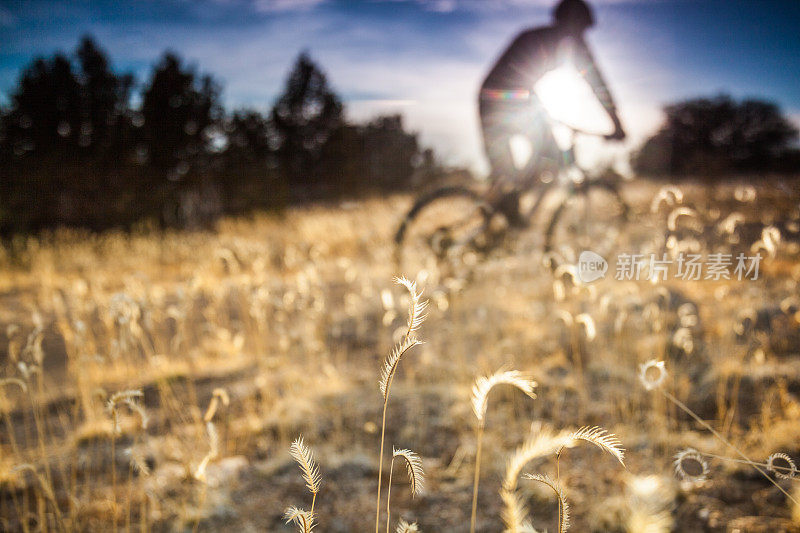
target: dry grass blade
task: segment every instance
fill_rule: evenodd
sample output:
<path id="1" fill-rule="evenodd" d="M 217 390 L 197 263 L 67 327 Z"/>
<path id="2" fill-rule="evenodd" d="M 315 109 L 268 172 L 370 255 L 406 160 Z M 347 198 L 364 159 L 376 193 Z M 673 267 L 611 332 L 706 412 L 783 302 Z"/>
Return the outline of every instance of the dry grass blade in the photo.
<path id="1" fill-rule="evenodd" d="M 421 342 L 412 337 L 406 336 L 400 343 L 396 345 L 390 354 L 386 359 L 381 369 L 380 379 L 379 384 L 380 390 L 385 401 L 388 399 L 389 384 L 395 373 L 402 357 L 408 350 L 417 345 L 421 344 Z"/>
<path id="2" fill-rule="evenodd" d="M 228 406 L 230 402 L 230 398 L 227 392 L 224 388 L 215 388 L 212 395 L 209 405 L 203 419 L 207 423 L 211 421 L 216 413 L 220 402 L 225 406 Z"/>
<path id="3" fill-rule="evenodd" d="M 479 377 L 473 386 L 472 407 L 479 424 L 478 428 L 475 465 L 473 484 L 473 492 L 470 525 L 470 533 L 474 533 L 476 525 L 477 513 L 478 488 L 480 477 L 480 471 L 482 448 L 482 440 L 486 414 L 488 406 L 488 395 L 494 386 L 504 384 L 513 386 L 519 389 L 531 398 L 537 397 L 533 390 L 538 384 L 527 376 L 516 370 L 506 370 L 500 369 L 492 375 Z"/>
<path id="4" fill-rule="evenodd" d="M 570 441 L 581 440 L 592 443 L 612 455 L 624 466 L 624 450 L 621 442 L 616 435 L 600 427 L 585 426 L 570 435 Z"/>
<path id="5" fill-rule="evenodd" d="M 131 411 L 135 412 L 140 416 L 141 424 L 141 429 L 146 429 L 149 421 L 147 414 L 143 407 L 133 399 L 124 399 L 123 402 Z"/>
<path id="6" fill-rule="evenodd" d="M 694 224 L 690 226 L 692 229 L 701 230 L 702 228 L 696 220 L 698 214 L 694 209 L 686 207 L 678 207 L 670 212 L 668 216 L 667 224 L 669 231 L 676 231 L 677 227 L 678 217 L 683 216 L 690 217 Z"/>
<path id="7" fill-rule="evenodd" d="M 284 519 L 288 525 L 288 523 L 293 523 L 297 526 L 300 533 L 310 533 L 315 526 L 314 520 L 314 516 L 312 512 L 303 510 L 295 507 L 288 507 L 284 514 Z"/>
<path id="8" fill-rule="evenodd" d="M 206 470 L 209 462 L 217 457 L 219 453 L 219 435 L 213 422 L 207 422 L 206 427 L 210 448 L 209 452 L 204 456 L 194 474 L 195 479 L 205 482 L 206 480 Z"/>
<path id="9" fill-rule="evenodd" d="M 510 370 L 504 371 L 502 369 L 489 376 L 483 376 L 478 378 L 475 383 L 472 390 L 472 405 L 474 413 L 479 422 L 483 422 L 486 414 L 488 402 L 488 396 L 493 387 L 504 384 L 516 387 L 531 398 L 535 398 L 534 389 L 538 384 L 528 376 L 516 370 Z"/>
<path id="10" fill-rule="evenodd" d="M 587 340 L 591 341 L 595 339 L 596 335 L 596 327 L 594 319 L 590 315 L 586 313 L 582 313 L 574 317 L 575 323 L 580 324 L 584 327 L 584 332 L 586 336 Z"/>
<path id="11" fill-rule="evenodd" d="M 148 417 L 143 407 L 138 403 L 138 399 L 143 398 L 143 392 L 140 390 L 129 390 L 116 393 L 110 397 L 107 403 L 107 409 L 112 416 L 113 424 L 113 433 L 118 434 L 120 430 L 117 418 L 118 406 L 125 405 L 132 411 L 137 413 L 141 419 L 141 428 L 146 430 L 148 422 Z"/>
<path id="12" fill-rule="evenodd" d="M 500 493 L 504 503 L 502 517 L 508 531 L 513 533 L 534 530 L 527 520 L 527 510 L 517 492 L 517 481 L 525 465 L 531 461 L 556 453 L 561 447 L 570 442 L 570 433 L 563 431 L 556 434 L 548 428 L 543 428 L 538 424 L 533 429 L 531 435 L 521 446 L 517 448 L 508 461 L 505 474 Z"/>
<path id="13" fill-rule="evenodd" d="M 316 495 L 319 491 L 321 483 L 321 475 L 318 466 L 314 460 L 312 451 L 304 444 L 302 437 L 298 437 L 292 444 L 290 448 L 290 454 L 300 467 L 307 487 L 311 494 Z"/>
<path id="14" fill-rule="evenodd" d="M 421 301 L 422 291 L 417 292 L 416 283 L 411 281 L 404 277 L 397 277 L 393 280 L 399 284 L 404 286 L 409 292 L 411 300 L 410 300 L 407 324 L 407 330 L 406 337 L 417 331 L 427 316 L 426 310 L 428 305 L 428 300 Z"/>
<path id="15" fill-rule="evenodd" d="M 399 450 L 393 450 L 393 458 L 402 457 L 405 461 L 407 468 L 411 490 L 412 497 L 421 494 L 424 482 L 424 472 L 421 459 L 417 454 L 407 449 L 403 449 Z"/>
<path id="16" fill-rule="evenodd" d="M 65 531 L 67 530 L 63 520 L 62 514 L 57 501 L 55 494 L 51 485 L 38 471 L 35 466 L 29 463 L 25 463 L 17 466 L 11 472 L 17 472 L 30 471 L 34 476 L 37 481 L 44 496 L 51 504 L 60 527 Z"/>
<path id="17" fill-rule="evenodd" d="M 141 450 L 133 449 L 129 449 L 130 459 L 130 464 L 134 471 L 138 473 L 143 476 L 151 476 L 151 471 L 149 464 L 148 466 L 147 460 L 144 454 Z"/>
<path id="18" fill-rule="evenodd" d="M 411 301 L 408 320 L 408 330 L 402 341 L 396 345 L 383 364 L 380 374 L 379 386 L 383 399 L 383 410 L 382 415 L 378 475 L 378 483 L 376 501 L 376 510 L 375 531 L 378 533 L 380 525 L 380 507 L 384 448 L 385 444 L 385 437 L 386 419 L 390 388 L 402 356 L 411 348 L 421 343 L 411 334 L 419 327 L 425 317 L 425 309 L 428 302 L 420 303 L 420 294 L 416 290 L 416 284 L 403 277 L 394 279 L 398 283 L 405 286 L 411 295 Z M 389 528 L 388 514 L 389 508 L 389 500 L 387 496 L 387 533 Z"/>
<path id="19" fill-rule="evenodd" d="M 559 527 L 558 532 L 563 533 L 567 531 L 569 527 L 569 506 L 562 488 L 554 481 L 546 475 L 532 474 L 526 474 L 522 477 L 526 479 L 537 481 L 549 487 L 555 494 L 559 501 Z"/>
<path id="20" fill-rule="evenodd" d="M 401 519 L 398 524 L 396 531 L 396 533 L 414 533 L 420 531 L 416 523 L 412 523 L 410 524 L 405 521 Z"/>
<path id="21" fill-rule="evenodd" d="M 143 397 L 143 392 L 140 390 L 127 390 L 125 391 L 121 391 L 114 394 L 110 397 L 107 404 L 107 408 L 111 410 L 117 405 L 123 402 L 128 401 L 133 401 L 136 399 Z"/>
<path id="22" fill-rule="evenodd" d="M 669 207 L 683 202 L 683 193 L 679 188 L 670 185 L 661 188 L 657 194 L 654 197 L 651 203 L 650 209 L 652 213 L 657 213 L 659 210 L 662 202 L 666 204 Z"/>

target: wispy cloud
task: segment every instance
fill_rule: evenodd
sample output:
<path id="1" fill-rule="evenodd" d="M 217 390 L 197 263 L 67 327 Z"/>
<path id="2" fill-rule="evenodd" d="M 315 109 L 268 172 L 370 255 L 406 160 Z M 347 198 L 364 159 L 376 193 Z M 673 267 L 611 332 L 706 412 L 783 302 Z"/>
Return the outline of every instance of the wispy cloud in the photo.
<path id="1" fill-rule="evenodd" d="M 252 5 L 255 11 L 262 13 L 271 13 L 293 11 L 303 11 L 312 9 L 326 2 L 328 0 L 255 0 Z"/>

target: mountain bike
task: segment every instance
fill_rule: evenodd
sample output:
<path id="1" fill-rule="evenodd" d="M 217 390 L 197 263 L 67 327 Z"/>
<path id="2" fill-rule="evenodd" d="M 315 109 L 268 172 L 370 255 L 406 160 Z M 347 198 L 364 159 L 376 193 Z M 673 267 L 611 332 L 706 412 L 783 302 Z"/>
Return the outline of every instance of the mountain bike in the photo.
<path id="1" fill-rule="evenodd" d="M 632 212 L 620 193 L 620 179 L 616 176 L 591 174 L 576 163 L 576 140 L 581 136 L 599 137 L 608 140 L 611 136 L 587 131 L 551 119 L 551 123 L 565 127 L 569 133 L 568 147 L 562 151 L 561 163 L 554 173 L 544 173 L 537 169 L 530 169 L 535 175 L 529 175 L 522 186 L 510 187 L 496 184 L 469 186 L 454 185 L 438 188 L 418 198 L 404 217 L 395 235 L 396 260 L 402 272 L 415 273 L 425 271 L 430 275 L 436 272 L 440 277 L 465 276 L 481 259 L 506 244 L 523 230 L 534 226 L 538 213 L 550 205 L 543 229 L 542 258 L 545 267 L 555 269 L 559 264 L 575 262 L 581 250 L 591 250 L 601 255 L 608 253 L 618 243 Z M 520 199 L 526 196 L 533 198 L 527 207 Z"/>

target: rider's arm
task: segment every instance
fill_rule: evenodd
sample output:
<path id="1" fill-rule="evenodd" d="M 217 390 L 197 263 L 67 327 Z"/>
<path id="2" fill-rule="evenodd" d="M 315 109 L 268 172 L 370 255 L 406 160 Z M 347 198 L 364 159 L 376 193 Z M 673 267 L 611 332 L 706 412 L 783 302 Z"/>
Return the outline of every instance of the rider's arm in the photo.
<path id="1" fill-rule="evenodd" d="M 590 50 L 584 40 L 579 38 L 575 40 L 575 54 L 574 59 L 576 67 L 592 88 L 596 96 L 608 114 L 618 132 L 622 131 L 621 124 L 617 113 L 617 109 L 604 78 L 598 68 Z"/>

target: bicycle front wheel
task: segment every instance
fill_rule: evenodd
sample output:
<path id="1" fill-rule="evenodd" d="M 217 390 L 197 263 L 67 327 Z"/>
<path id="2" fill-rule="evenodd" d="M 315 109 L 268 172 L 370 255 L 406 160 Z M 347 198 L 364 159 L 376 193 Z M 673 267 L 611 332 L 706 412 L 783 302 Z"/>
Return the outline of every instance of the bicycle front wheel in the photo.
<path id="1" fill-rule="evenodd" d="M 564 262 L 574 263 L 582 251 L 589 250 L 605 257 L 618 249 L 625 234 L 630 212 L 629 207 L 622 197 L 616 185 L 601 181 L 584 183 L 561 202 L 553 213 L 546 229 L 544 252 L 553 268 Z"/>
<path id="2" fill-rule="evenodd" d="M 420 198 L 412 207 L 402 222 L 395 236 L 397 262 L 402 274 L 412 277 L 421 275 L 434 282 L 439 282 L 449 277 L 465 276 L 477 261 L 479 255 L 491 246 L 489 227 L 492 209 L 476 192 L 464 187 L 446 187 L 434 191 Z"/>

